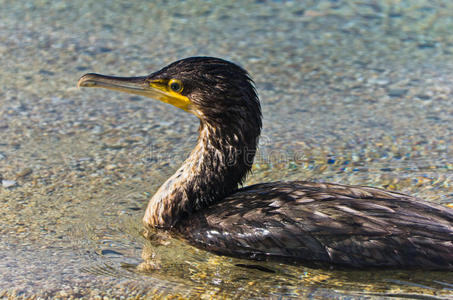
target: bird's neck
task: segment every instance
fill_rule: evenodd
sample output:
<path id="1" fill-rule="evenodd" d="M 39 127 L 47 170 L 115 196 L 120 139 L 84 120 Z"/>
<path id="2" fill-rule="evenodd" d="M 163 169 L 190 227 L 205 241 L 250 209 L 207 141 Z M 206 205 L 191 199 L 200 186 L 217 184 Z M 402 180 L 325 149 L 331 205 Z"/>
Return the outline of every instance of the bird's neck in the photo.
<path id="1" fill-rule="evenodd" d="M 146 210 L 143 221 L 147 227 L 171 228 L 180 220 L 196 211 L 208 206 L 220 200 L 234 192 L 243 181 L 251 168 L 257 145 L 260 128 L 253 130 L 251 134 L 244 135 L 240 127 L 236 130 L 229 128 L 229 129 L 202 123 L 199 130 L 200 134 L 196 146 L 182 166 L 162 185 L 151 199 Z"/>

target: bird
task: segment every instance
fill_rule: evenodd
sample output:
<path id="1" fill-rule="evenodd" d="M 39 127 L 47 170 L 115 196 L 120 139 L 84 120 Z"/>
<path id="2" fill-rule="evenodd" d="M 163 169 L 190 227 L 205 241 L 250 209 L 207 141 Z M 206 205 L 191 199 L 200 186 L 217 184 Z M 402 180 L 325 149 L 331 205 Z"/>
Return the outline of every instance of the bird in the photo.
<path id="1" fill-rule="evenodd" d="M 198 139 L 194 148 L 182 165 L 155 193 L 149 201 L 143 219 L 144 227 L 166 232 L 196 247 L 221 255 L 252 260 L 273 261 L 319 267 L 360 269 L 383 268 L 437 270 L 453 270 L 453 209 L 404 194 L 374 187 L 305 181 L 288 181 L 266 182 L 243 187 L 243 183 L 251 170 L 262 127 L 261 105 L 254 83 L 248 72 L 237 64 L 216 57 L 190 57 L 176 61 L 149 75 L 138 77 L 118 77 L 89 73 L 79 78 L 78 87 L 97 87 L 145 96 L 167 103 L 194 115 L 199 119 Z"/>

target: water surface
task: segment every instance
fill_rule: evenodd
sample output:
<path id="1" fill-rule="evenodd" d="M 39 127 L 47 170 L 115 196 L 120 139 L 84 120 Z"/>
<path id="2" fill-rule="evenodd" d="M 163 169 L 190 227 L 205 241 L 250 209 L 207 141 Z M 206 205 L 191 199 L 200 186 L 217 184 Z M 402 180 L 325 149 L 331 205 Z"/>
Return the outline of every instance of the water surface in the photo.
<path id="1" fill-rule="evenodd" d="M 417 296 L 453 297 L 453 276 L 448 272 L 318 270 L 272 263 L 255 263 L 255 270 L 240 266 L 251 262 L 213 255 L 172 239 L 168 245 L 153 246 L 141 236 L 141 218 L 148 199 L 185 158 L 196 140 L 198 122 L 196 118 L 170 106 L 143 98 L 101 90 L 78 90 L 75 86 L 79 77 L 88 71 L 122 76 L 145 75 L 177 59 L 195 55 L 218 56 L 238 63 L 251 72 L 262 100 L 264 126 L 259 155 L 247 184 L 282 179 L 305 179 L 377 186 L 409 193 L 430 201 L 447 205 L 453 203 L 453 41 L 453 5 L 451 1 L 252 1 L 239 3 L 224 1 L 199 2 L 195 1 L 67 1 L 0 1 L 0 173 L 3 179 L 0 189 L 0 296 L 68 297 L 177 295 L 187 297 L 348 297 Z M 154 253 L 155 269 L 136 268 Z"/>

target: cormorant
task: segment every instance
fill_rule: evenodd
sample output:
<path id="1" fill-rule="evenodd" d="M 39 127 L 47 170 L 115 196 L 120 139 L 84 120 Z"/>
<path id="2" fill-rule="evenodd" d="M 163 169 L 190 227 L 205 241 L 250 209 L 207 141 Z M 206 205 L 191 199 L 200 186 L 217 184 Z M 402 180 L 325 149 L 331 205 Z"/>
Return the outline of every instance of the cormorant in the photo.
<path id="1" fill-rule="evenodd" d="M 141 77 L 115 77 L 89 73 L 80 78 L 78 87 L 98 87 L 147 96 L 175 106 L 197 116 L 200 120 L 199 137 L 196 146 L 182 166 L 162 185 L 150 200 L 143 220 L 146 227 L 167 230 L 194 245 L 219 254 L 259 260 L 276 260 L 306 264 L 338 266 L 361 268 L 375 267 L 414 268 L 453 270 L 453 210 L 406 195 L 371 187 L 301 181 L 287 182 L 283 181 L 264 183 L 238 188 L 251 169 L 262 125 L 260 104 L 252 79 L 246 71 L 237 65 L 222 59 L 210 57 L 192 57 L 177 61 L 150 75 Z"/>

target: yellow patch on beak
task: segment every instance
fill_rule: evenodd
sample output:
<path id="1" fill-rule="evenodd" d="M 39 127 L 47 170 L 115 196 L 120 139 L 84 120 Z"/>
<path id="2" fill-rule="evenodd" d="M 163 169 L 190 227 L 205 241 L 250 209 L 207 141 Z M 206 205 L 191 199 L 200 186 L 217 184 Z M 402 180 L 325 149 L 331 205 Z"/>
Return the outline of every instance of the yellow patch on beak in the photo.
<path id="1" fill-rule="evenodd" d="M 180 93 L 183 89 L 182 83 L 178 80 L 171 79 L 173 80 L 159 80 L 149 81 L 149 86 L 152 90 L 161 92 L 157 96 L 157 92 L 153 98 L 172 105 L 184 110 L 188 112 L 191 112 L 190 108 L 191 102 L 188 97 L 185 96 Z"/>

